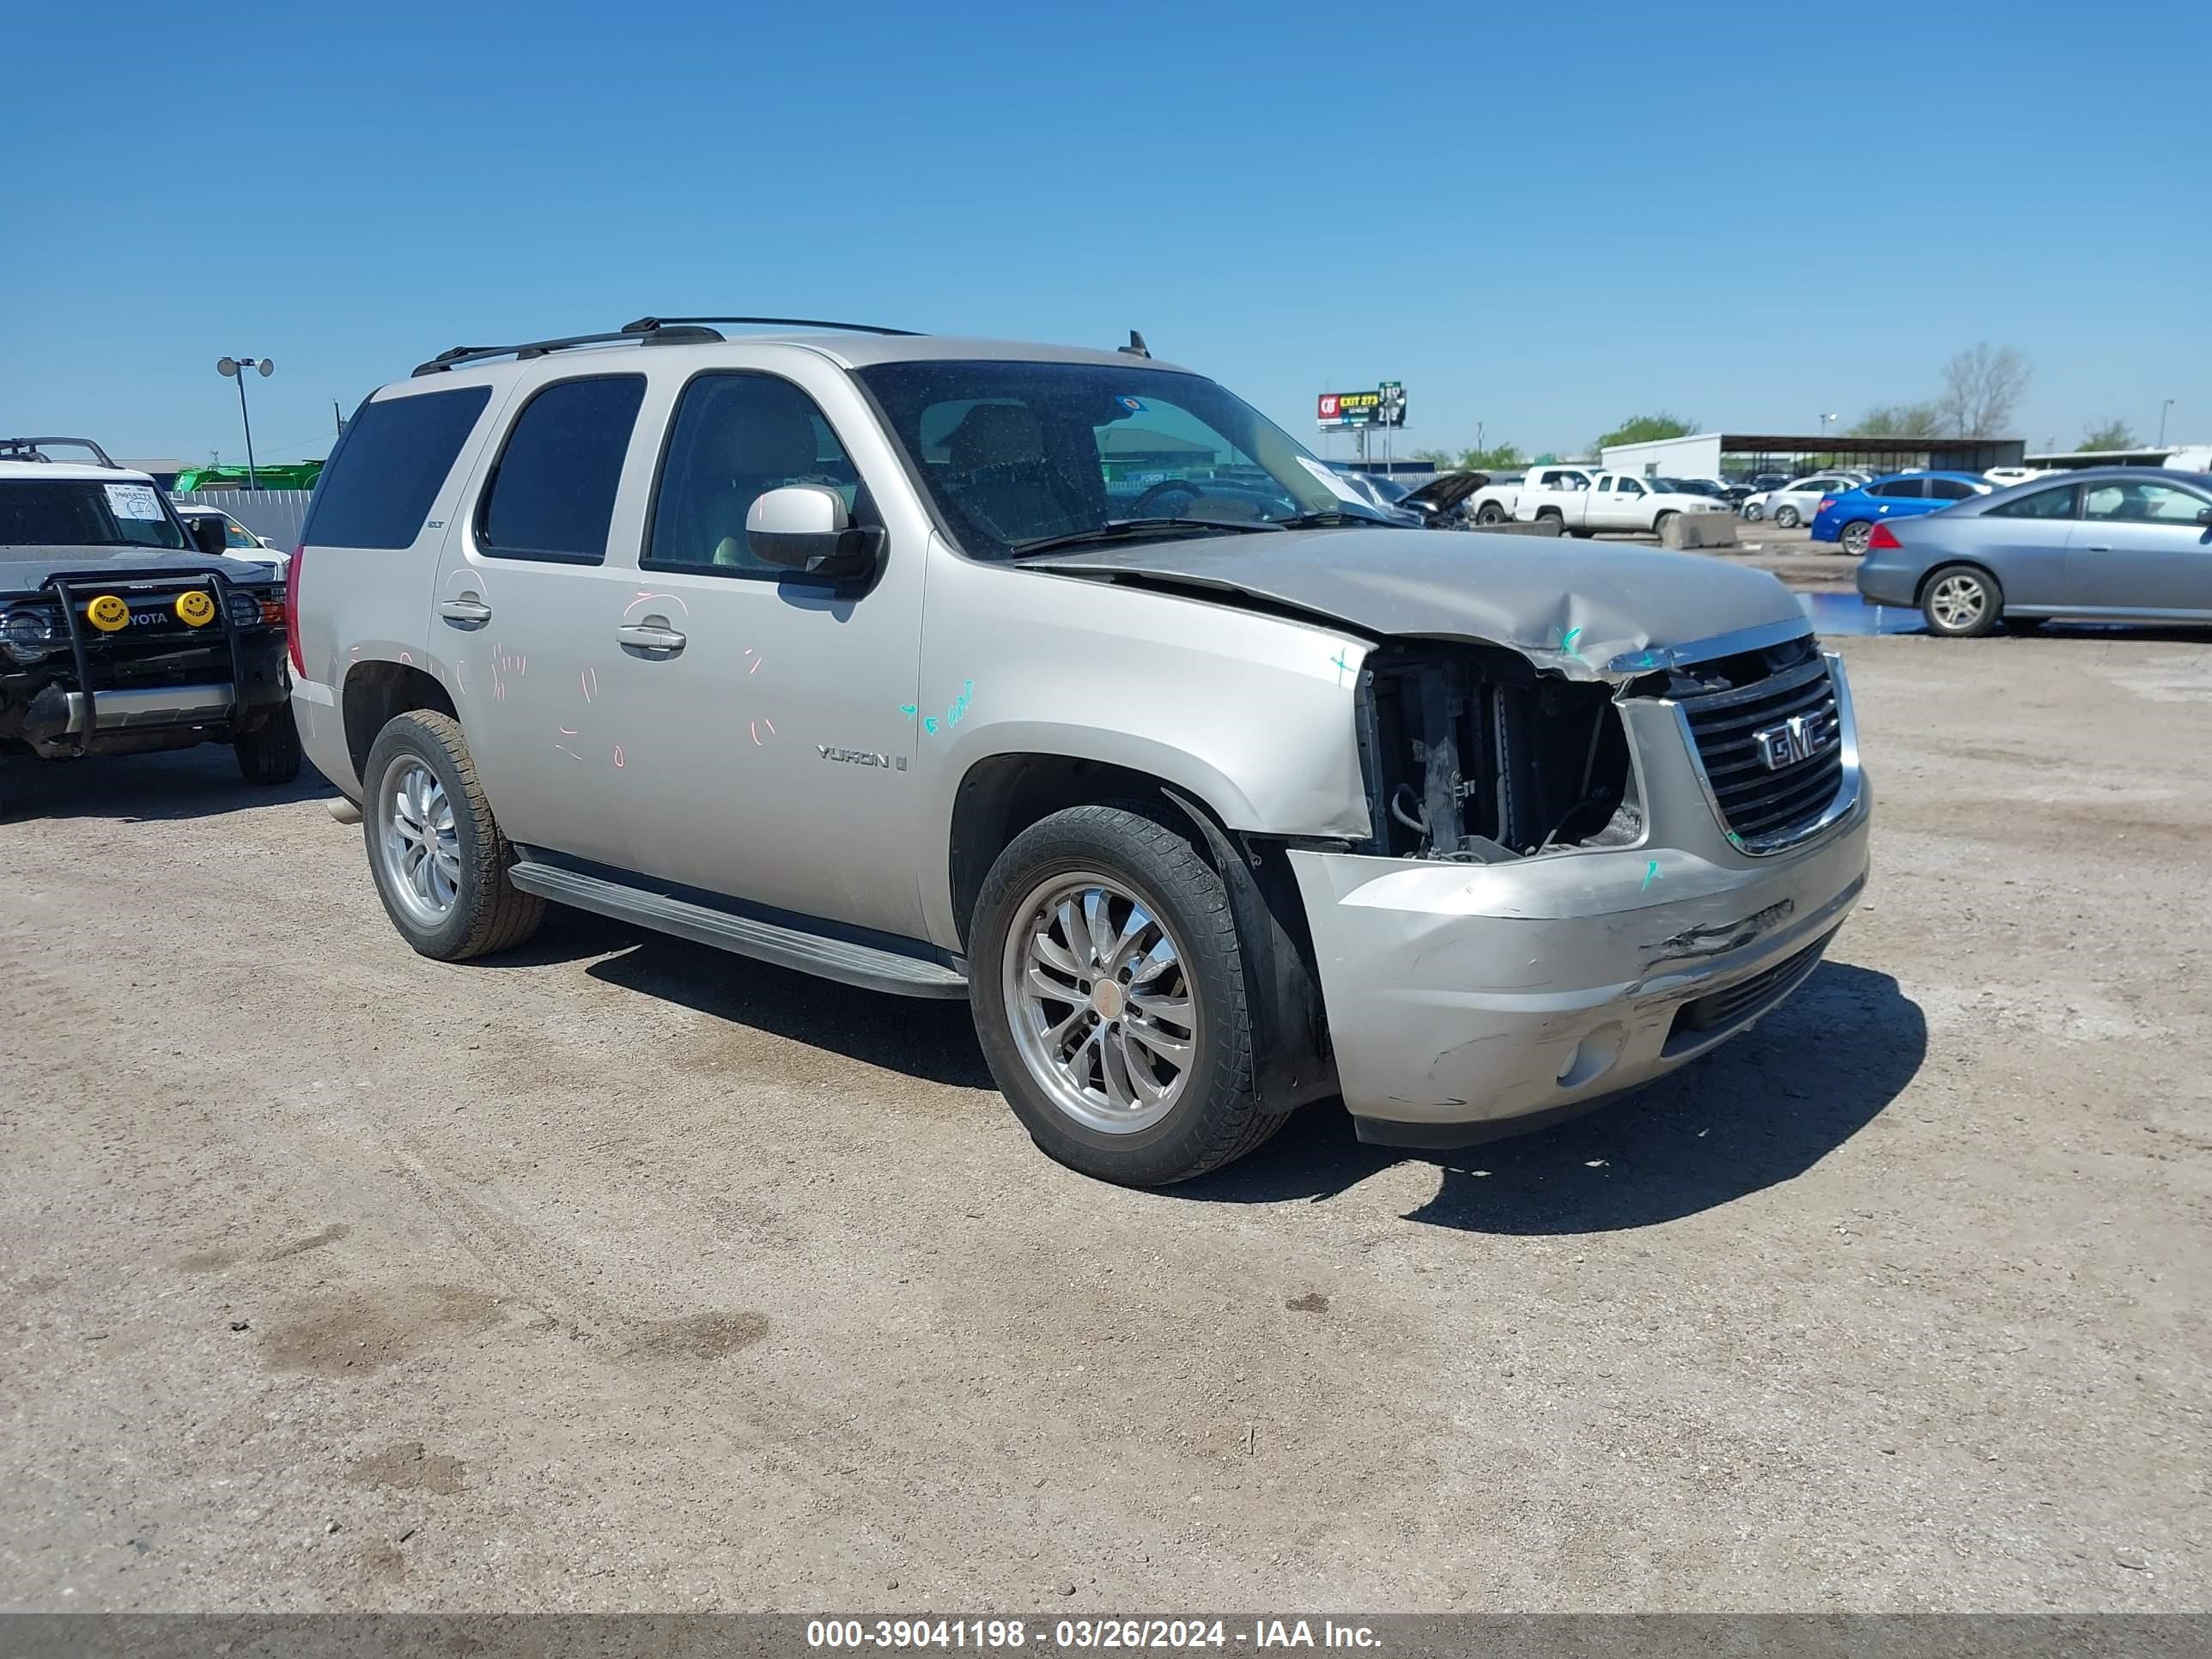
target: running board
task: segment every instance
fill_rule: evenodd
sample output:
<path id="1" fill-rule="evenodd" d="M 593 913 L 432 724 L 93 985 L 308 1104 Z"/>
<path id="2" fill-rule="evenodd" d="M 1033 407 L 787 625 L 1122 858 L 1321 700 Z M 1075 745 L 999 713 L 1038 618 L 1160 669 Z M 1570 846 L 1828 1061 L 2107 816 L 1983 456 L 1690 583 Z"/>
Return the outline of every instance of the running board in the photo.
<path id="1" fill-rule="evenodd" d="M 944 999 L 965 997 L 969 985 L 964 975 L 939 963 L 731 914 L 542 862 L 525 860 L 510 867 L 507 878 L 516 888 L 558 902 L 771 963 L 866 988 L 895 994 Z"/>

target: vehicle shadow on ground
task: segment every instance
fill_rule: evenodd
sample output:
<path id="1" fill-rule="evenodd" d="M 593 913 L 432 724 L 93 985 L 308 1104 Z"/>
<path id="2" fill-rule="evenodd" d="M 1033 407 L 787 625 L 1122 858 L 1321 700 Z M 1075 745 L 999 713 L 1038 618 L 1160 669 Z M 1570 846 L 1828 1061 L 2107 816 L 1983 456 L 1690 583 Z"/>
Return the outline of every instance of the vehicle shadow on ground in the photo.
<path id="1" fill-rule="evenodd" d="M 1443 1176 L 1437 1194 L 1407 1218 L 1472 1231 L 1528 1236 L 1602 1233 L 1659 1224 L 1727 1203 L 1802 1174 L 1873 1120 L 1916 1075 L 1926 1054 L 1924 1015 L 1887 975 L 1832 961 L 1822 965 L 1792 999 L 1749 1032 L 1627 1100 L 1546 1132 L 1450 1152 L 1410 1152 L 1359 1144 L 1347 1115 L 1327 1103 L 1301 1111 L 1267 1147 L 1218 1175 L 1170 1189 L 1174 1196 L 1215 1204 L 1332 1199 L 1386 1166 L 1413 1160 L 1434 1164 Z"/>
<path id="2" fill-rule="evenodd" d="M 616 951 L 585 969 L 594 979 L 686 1007 L 718 1020 L 743 1025 L 920 1079 L 958 1088 L 995 1089 L 976 1041 L 965 1000 L 923 1000 L 884 995 L 690 943 L 629 928 L 616 921 L 555 908 L 539 940 L 496 960 L 517 964 Z"/>
<path id="3" fill-rule="evenodd" d="M 298 778 L 288 786 L 249 785 L 242 777 L 228 745 L 204 744 L 194 749 L 53 762 L 10 756 L 0 763 L 0 823 L 14 824 L 44 820 L 105 818 L 123 822 L 185 821 L 258 807 L 333 797 L 337 792 L 310 764 L 303 763 Z"/>

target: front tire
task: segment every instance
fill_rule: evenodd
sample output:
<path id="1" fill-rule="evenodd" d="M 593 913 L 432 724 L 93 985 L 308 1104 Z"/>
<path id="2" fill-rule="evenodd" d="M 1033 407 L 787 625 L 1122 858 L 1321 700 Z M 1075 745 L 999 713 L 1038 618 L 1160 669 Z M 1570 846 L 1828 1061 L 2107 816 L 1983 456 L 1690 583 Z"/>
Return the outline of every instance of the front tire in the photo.
<path id="1" fill-rule="evenodd" d="M 289 703 L 259 726 L 234 738 L 233 744 L 235 759 L 246 782 L 261 786 L 279 786 L 291 783 L 297 778 L 302 764 L 302 748 L 293 712 Z"/>
<path id="2" fill-rule="evenodd" d="M 971 1002 L 979 1040 L 996 1081 L 1038 1147 L 1060 1163 L 1097 1179 L 1133 1187 L 1158 1187 L 1200 1176 L 1251 1152 L 1279 1127 L 1283 1115 L 1264 1110 L 1257 1093 L 1243 965 L 1224 883 L 1184 836 L 1132 806 L 1087 805 L 1059 811 L 1026 830 L 1002 852 L 984 882 L 970 924 Z"/>
<path id="3" fill-rule="evenodd" d="M 1802 520 L 1798 509 L 1793 506 L 1785 504 L 1776 510 L 1773 516 L 1773 521 L 1778 527 L 1784 529 L 1796 529 Z"/>
<path id="4" fill-rule="evenodd" d="M 1475 515 L 1475 522 L 1480 526 L 1491 526 L 1506 521 L 1508 514 L 1497 501 L 1485 501 L 1478 509 Z"/>
<path id="5" fill-rule="evenodd" d="M 459 961 L 522 944 L 543 920 L 545 901 L 513 887 L 507 875 L 516 857 L 489 811 L 459 722 L 444 714 L 418 709 L 393 718 L 377 737 L 362 772 L 364 844 L 379 894 L 396 928 L 416 952 L 441 961 Z"/>
<path id="6" fill-rule="evenodd" d="M 1869 522 L 1855 520 L 1843 526 L 1838 538 L 1841 550 L 1848 555 L 1863 557 L 1868 551 L 1873 526 Z"/>
<path id="7" fill-rule="evenodd" d="M 1943 637 L 1970 638 L 1984 636 L 1995 629 L 2002 618 L 2002 594 L 1994 576 L 1973 566 L 1954 565 L 1941 568 L 1930 575 L 1924 588 L 1922 608 L 1930 631 Z"/>

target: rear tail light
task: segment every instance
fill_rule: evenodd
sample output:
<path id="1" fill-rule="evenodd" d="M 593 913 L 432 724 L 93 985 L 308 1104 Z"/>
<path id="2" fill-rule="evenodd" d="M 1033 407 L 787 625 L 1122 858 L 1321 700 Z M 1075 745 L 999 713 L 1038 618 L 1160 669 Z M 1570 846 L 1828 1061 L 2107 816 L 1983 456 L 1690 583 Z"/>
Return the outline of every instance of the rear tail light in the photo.
<path id="1" fill-rule="evenodd" d="M 1896 550 L 1901 547 L 1900 543 L 1887 523 L 1878 523 L 1873 528 L 1869 538 L 1868 545 L 1869 550 Z"/>
<path id="2" fill-rule="evenodd" d="M 1817 504 L 1816 514 L 1827 512 L 1834 504 L 1834 497 L 1823 496 Z"/>
<path id="3" fill-rule="evenodd" d="M 305 678 L 304 663 L 301 643 L 299 605 L 300 586 L 303 568 L 304 548 L 303 544 L 294 550 L 287 571 L 284 610 L 288 654 L 294 677 Z"/>

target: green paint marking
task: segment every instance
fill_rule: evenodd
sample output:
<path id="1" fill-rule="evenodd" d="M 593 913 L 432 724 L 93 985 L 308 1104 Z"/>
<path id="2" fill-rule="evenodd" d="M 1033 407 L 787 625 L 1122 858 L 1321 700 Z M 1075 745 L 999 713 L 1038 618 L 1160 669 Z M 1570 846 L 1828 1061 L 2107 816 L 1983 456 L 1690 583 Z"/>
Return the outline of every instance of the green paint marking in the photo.
<path id="1" fill-rule="evenodd" d="M 1575 642 L 1584 629 L 1578 627 L 1565 632 L 1562 638 L 1560 648 L 1565 654 L 1575 655 L 1579 660 L 1579 654 L 1575 648 Z"/>
<path id="2" fill-rule="evenodd" d="M 1647 860 L 1647 873 L 1638 891 L 1647 890 L 1660 875 L 1660 867 L 1656 860 Z"/>

